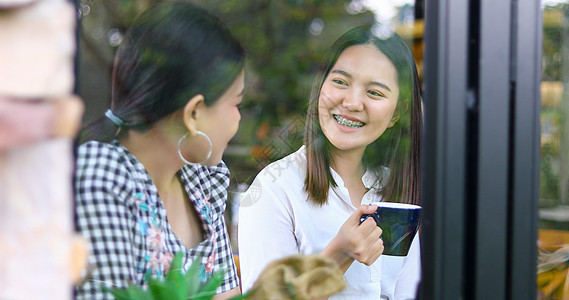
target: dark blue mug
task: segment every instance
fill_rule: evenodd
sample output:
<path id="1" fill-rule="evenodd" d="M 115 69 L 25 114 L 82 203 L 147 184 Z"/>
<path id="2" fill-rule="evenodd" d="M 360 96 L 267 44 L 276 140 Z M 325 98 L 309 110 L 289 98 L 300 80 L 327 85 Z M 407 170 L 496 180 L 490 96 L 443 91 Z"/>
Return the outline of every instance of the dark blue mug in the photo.
<path id="1" fill-rule="evenodd" d="M 417 205 L 388 202 L 377 202 L 371 204 L 378 206 L 377 210 L 373 213 L 369 215 L 363 215 L 360 219 L 360 224 L 369 217 L 373 218 L 378 226 L 382 229 L 382 238 L 384 246 L 383 255 L 402 256 L 407 256 L 411 243 L 417 232 L 420 224 L 420 215 L 421 207 Z"/>

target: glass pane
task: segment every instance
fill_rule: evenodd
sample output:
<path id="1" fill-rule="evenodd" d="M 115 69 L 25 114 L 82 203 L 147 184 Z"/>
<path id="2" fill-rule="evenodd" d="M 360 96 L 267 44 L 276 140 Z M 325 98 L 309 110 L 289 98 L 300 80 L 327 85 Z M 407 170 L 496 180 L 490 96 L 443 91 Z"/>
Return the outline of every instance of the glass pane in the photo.
<path id="1" fill-rule="evenodd" d="M 239 197 L 249 186 L 259 171 L 271 163 L 296 151 L 303 145 L 304 129 L 308 102 L 316 72 L 326 51 L 338 37 L 350 29 L 360 25 L 376 22 L 388 33 L 393 30 L 403 39 L 412 51 L 416 62 L 420 80 L 422 78 L 424 11 L 423 5 L 410 0 L 374 1 L 355 0 L 349 1 L 286 1 L 282 4 L 265 6 L 261 11 L 255 9 L 258 5 L 256 1 L 247 2 L 239 1 L 240 5 L 223 10 L 222 18 L 227 21 L 234 32 L 247 48 L 249 59 L 247 67 L 249 82 L 247 86 L 246 99 L 242 107 L 242 118 L 239 131 L 224 154 L 224 158 L 232 172 L 233 207 L 230 211 L 232 216 L 236 217 L 239 206 Z M 235 217 L 232 237 L 236 250 L 236 229 L 238 220 Z M 204 4 L 205 7 L 219 7 L 220 3 Z M 251 20 L 258 22 L 257 26 L 251 26 Z M 331 2 L 335 5 L 324 5 Z M 271 30 L 266 29 L 270 24 Z"/>
<path id="2" fill-rule="evenodd" d="M 222 157 L 232 173 L 226 212 L 227 225 L 233 251 L 238 255 L 237 229 L 238 225 L 238 212 L 242 196 L 258 173 L 270 163 L 289 155 L 302 147 L 305 124 L 311 90 L 320 64 L 333 42 L 350 29 L 361 25 L 374 24 L 373 31 L 376 36 L 387 39 L 395 32 L 410 49 L 418 71 L 419 83 L 422 78 L 423 55 L 424 1 L 402 0 L 377 1 L 373 0 L 286 0 L 282 1 L 260 0 L 190 0 L 222 20 L 237 39 L 241 42 L 247 53 L 244 100 L 240 106 L 241 118 L 238 133 L 230 142 Z M 169 1 L 111 0 L 81 0 L 79 7 L 82 27 L 80 33 L 79 93 L 86 102 L 84 123 L 88 123 L 102 116 L 109 107 L 111 91 L 111 77 L 114 54 L 123 41 L 127 29 L 140 14 L 154 4 Z M 407 133 L 412 131 L 410 125 L 401 130 L 408 139 L 402 139 L 392 156 L 399 155 L 409 149 L 412 142 Z M 409 116 L 413 107 L 403 105 L 403 111 L 396 121 L 396 127 L 416 121 Z M 399 93 L 409 95 L 408 99 L 418 99 L 411 88 Z M 347 123 L 341 126 L 366 126 L 356 123 Z M 396 179 L 406 176 L 391 176 Z"/>
<path id="3" fill-rule="evenodd" d="M 541 132 L 540 191 L 538 245 L 539 250 L 538 281 L 539 299 L 567 299 L 569 295 L 568 265 L 569 261 L 569 96 L 567 92 L 569 88 L 569 1 L 547 0 L 543 2 L 543 48 L 541 93 L 542 97 Z"/>

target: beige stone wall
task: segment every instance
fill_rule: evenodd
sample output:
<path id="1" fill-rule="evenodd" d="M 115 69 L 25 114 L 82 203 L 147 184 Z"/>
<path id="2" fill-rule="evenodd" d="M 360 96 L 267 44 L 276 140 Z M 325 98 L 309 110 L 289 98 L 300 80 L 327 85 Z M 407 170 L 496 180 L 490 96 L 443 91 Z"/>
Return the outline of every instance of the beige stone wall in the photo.
<path id="1" fill-rule="evenodd" d="M 72 213 L 71 186 L 72 164 L 71 137 L 54 137 L 48 134 L 25 144 L 17 144 L 0 150 L 0 299 L 70 299 L 72 290 L 71 275 Z M 71 94 L 74 83 L 75 27 L 75 7 L 67 0 L 0 0 L 0 99 L 9 98 L 13 101 L 30 101 L 34 99 L 44 101 L 59 101 Z M 47 126 L 34 123 L 33 117 L 19 125 L 31 129 L 35 126 Z M 0 137 L 8 138 L 13 131 L 0 128 L 6 131 Z M 28 114 L 23 110 L 17 110 L 23 121 Z M 58 120 L 61 116 L 54 114 L 54 120 Z"/>

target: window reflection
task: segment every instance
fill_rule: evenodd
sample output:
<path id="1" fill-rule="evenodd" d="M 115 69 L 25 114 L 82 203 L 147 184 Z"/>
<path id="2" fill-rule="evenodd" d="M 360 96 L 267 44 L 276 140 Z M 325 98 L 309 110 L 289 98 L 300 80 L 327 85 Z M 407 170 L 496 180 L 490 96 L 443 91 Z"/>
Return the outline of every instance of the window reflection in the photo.
<path id="1" fill-rule="evenodd" d="M 569 258 L 569 98 L 567 92 L 569 88 L 569 2 L 557 1 L 543 1 L 543 45 L 541 93 L 542 97 L 541 114 L 541 143 L 539 221 L 538 242 L 539 251 L 538 274 L 537 282 L 540 299 L 567 299 L 569 292 L 568 268 Z"/>
<path id="2" fill-rule="evenodd" d="M 287 1 L 197 0 L 192 2 L 214 13 L 227 24 L 234 34 L 246 47 L 248 56 L 247 69 L 247 86 L 245 100 L 241 108 L 243 116 L 238 134 L 226 152 L 225 159 L 232 170 L 235 191 L 248 185 L 259 170 L 267 164 L 296 150 L 301 146 L 306 108 L 312 82 L 322 55 L 334 40 L 348 29 L 376 21 L 379 25 L 378 30 L 394 31 L 400 35 L 413 51 L 420 77 L 422 77 L 423 27 L 423 1 L 401 0 L 380 1 L 362 0 L 343 1 L 335 0 Z M 79 14 L 81 18 L 80 45 L 79 92 L 86 103 L 85 124 L 101 116 L 109 105 L 110 91 L 109 86 L 112 62 L 116 48 L 121 42 L 124 32 L 136 17 L 152 4 L 161 1 L 143 1 L 81 0 Z"/>
<path id="3" fill-rule="evenodd" d="M 332 42 L 349 29 L 365 24 L 376 22 L 375 33 L 379 36 L 396 32 L 411 49 L 417 65 L 419 77 L 422 78 L 423 55 L 424 1 L 398 0 L 385 1 L 365 0 L 314 0 L 296 1 L 242 0 L 197 0 L 192 2 L 213 13 L 226 23 L 236 38 L 241 41 L 247 51 L 246 86 L 244 101 L 240 108 L 242 116 L 239 132 L 226 150 L 224 159 L 231 170 L 232 177 L 227 214 L 233 249 L 237 249 L 236 234 L 239 195 L 247 189 L 258 172 L 269 163 L 289 154 L 302 147 L 306 112 L 312 83 L 322 57 Z M 81 18 L 80 47 L 79 92 L 87 104 L 84 124 L 100 117 L 109 106 L 110 92 L 109 84 L 114 53 L 121 42 L 125 31 L 137 16 L 158 1 L 123 0 L 81 0 L 79 14 Z"/>

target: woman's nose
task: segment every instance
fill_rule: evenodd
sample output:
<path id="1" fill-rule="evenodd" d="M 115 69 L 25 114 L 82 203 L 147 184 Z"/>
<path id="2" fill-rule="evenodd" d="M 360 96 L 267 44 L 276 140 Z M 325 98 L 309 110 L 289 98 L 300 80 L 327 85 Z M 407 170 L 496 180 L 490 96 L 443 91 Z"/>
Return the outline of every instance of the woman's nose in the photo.
<path id="1" fill-rule="evenodd" d="M 350 111 L 359 111 L 363 110 L 363 102 L 361 98 L 356 95 L 356 93 L 347 93 L 344 98 L 342 103 L 344 107 Z"/>

